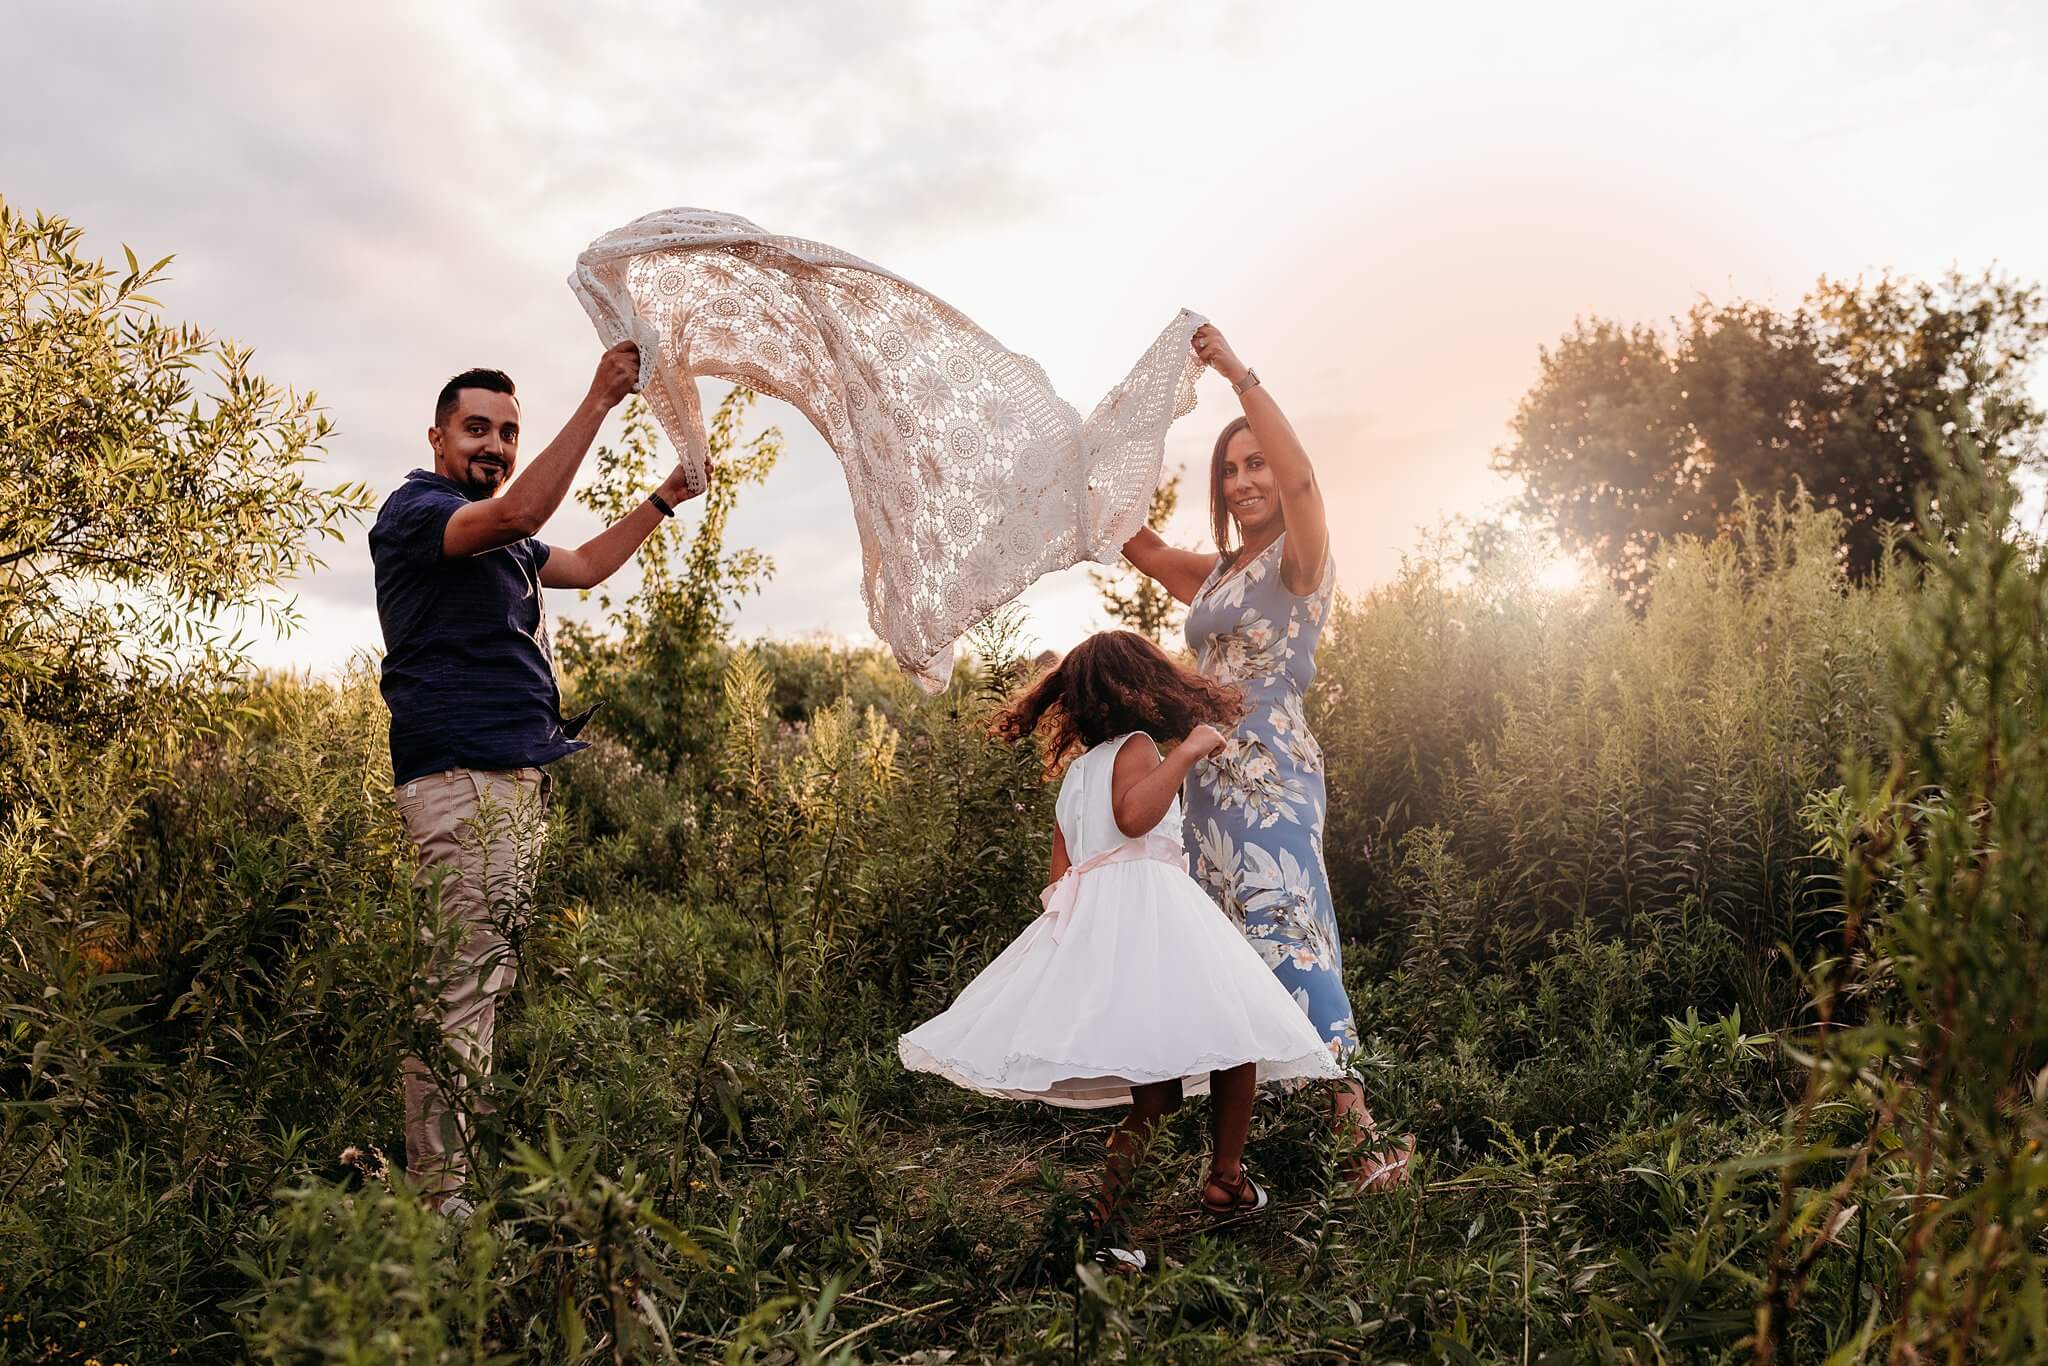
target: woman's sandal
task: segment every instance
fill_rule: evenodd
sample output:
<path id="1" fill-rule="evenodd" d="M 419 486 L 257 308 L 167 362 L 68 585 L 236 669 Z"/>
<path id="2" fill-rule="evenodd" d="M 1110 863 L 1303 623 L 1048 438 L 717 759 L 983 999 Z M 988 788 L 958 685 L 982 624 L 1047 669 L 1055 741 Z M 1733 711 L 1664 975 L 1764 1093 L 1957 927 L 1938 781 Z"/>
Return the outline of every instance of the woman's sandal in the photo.
<path id="1" fill-rule="evenodd" d="M 1358 1159 L 1351 1182 L 1354 1191 L 1360 1193 L 1379 1193 L 1403 1184 L 1408 1180 L 1410 1164 L 1417 1151 L 1417 1137 L 1411 1133 L 1402 1136 L 1403 1148 L 1397 1151 L 1390 1149 L 1363 1155 Z M 1369 1141 L 1376 1141 L 1378 1137 L 1376 1130 Z"/>
<path id="2" fill-rule="evenodd" d="M 1120 1189 L 1113 1194 L 1100 1191 L 1087 1202 L 1084 1224 L 1092 1239 L 1111 1239 L 1118 1236 L 1124 1202 L 1124 1192 Z M 1093 1264 L 1114 1275 L 1137 1275 L 1147 1270 L 1149 1260 L 1144 1250 L 1127 1248 L 1106 1241 L 1092 1253 Z"/>
<path id="3" fill-rule="evenodd" d="M 1142 1249 L 1129 1249 L 1118 1246 L 1103 1246 L 1093 1253 L 1092 1260 L 1099 1267 L 1111 1274 L 1129 1276 L 1143 1273 L 1148 1267 L 1148 1256 Z"/>
<path id="4" fill-rule="evenodd" d="M 1217 1217 L 1226 1217 L 1263 1210 L 1269 1203 L 1269 1193 L 1241 1169 L 1237 1178 L 1225 1178 L 1213 1172 L 1209 1176 L 1202 1190 L 1200 1202 L 1204 1210 Z M 1212 1199 L 1212 1192 L 1222 1192 L 1223 1199 Z"/>

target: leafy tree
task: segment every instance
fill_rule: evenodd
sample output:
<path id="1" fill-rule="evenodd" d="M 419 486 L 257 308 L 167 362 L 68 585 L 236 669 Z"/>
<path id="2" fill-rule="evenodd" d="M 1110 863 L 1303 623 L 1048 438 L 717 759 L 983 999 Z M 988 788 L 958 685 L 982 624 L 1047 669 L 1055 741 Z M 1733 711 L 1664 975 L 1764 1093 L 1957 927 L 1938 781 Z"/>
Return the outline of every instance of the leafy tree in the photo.
<path id="1" fill-rule="evenodd" d="M 1554 347 L 1541 352 L 1541 377 L 1521 402 L 1494 468 L 1523 482 L 1518 510 L 1551 523 L 1566 546 L 1589 553 L 1626 592 L 1640 596 L 1659 547 L 1681 534 L 1710 538 L 1729 524 L 1742 490 L 1766 499 L 1803 484 L 1818 505 L 1843 514 L 1849 570 L 1861 576 L 1884 557 L 1886 524 L 1911 524 L 1915 498 L 1934 478 L 1914 423 L 1922 411 L 1949 418 L 1945 432 L 1976 442 L 1994 468 L 2042 461 L 2044 414 L 2024 391 L 2028 369 L 2048 335 L 2048 311 L 2040 292 L 1988 274 L 1977 280 L 1952 274 L 1936 284 L 1884 275 L 1871 282 L 1822 280 L 1797 308 L 1783 312 L 1757 302 L 1699 303 L 1671 332 L 1601 319 L 1580 322 Z"/>
<path id="2" fill-rule="evenodd" d="M 171 258 L 145 266 L 128 250 L 124 272 L 79 254 L 80 230 L 61 218 L 21 215 L 0 200 L 0 599 L 0 702 L 32 717 L 80 724 L 111 720 L 148 692 L 219 679 L 243 661 L 243 643 L 224 623 L 243 612 L 289 627 L 297 616 L 277 592 L 283 582 L 321 564 L 308 541 L 335 537 L 370 504 L 369 489 L 356 483 L 324 488 L 308 482 L 308 470 L 331 429 L 311 393 L 297 395 L 251 372 L 251 351 L 190 324 L 166 322 L 150 294 Z"/>
<path id="3" fill-rule="evenodd" d="M 1109 571 L 1090 570 L 1090 577 L 1111 616 L 1123 625 L 1161 643 L 1179 624 L 1185 609 L 1153 579 L 1125 567 Z M 1176 471 L 1154 491 L 1145 524 L 1156 531 L 1162 531 L 1177 508 L 1181 473 Z"/>
<path id="4" fill-rule="evenodd" d="M 637 556 L 641 581 L 629 597 L 617 602 L 603 588 L 595 591 L 612 629 L 607 635 L 575 622 L 562 624 L 556 642 L 579 705 L 602 704 L 601 724 L 640 754 L 666 766 L 711 748 L 725 662 L 721 651 L 732 605 L 773 573 L 772 560 L 750 547 L 726 554 L 725 529 L 741 488 L 764 481 L 782 452 L 782 436 L 772 427 L 742 441 L 739 423 L 757 395 L 734 387 L 712 415 L 707 433 L 711 461 L 709 487 L 697 503 L 698 522 L 686 541 L 681 519 L 658 526 Z M 656 429 L 643 402 L 636 397 L 625 406 L 623 440 L 594 452 L 595 481 L 577 493 L 579 501 L 610 523 L 627 514 L 658 479 Z"/>

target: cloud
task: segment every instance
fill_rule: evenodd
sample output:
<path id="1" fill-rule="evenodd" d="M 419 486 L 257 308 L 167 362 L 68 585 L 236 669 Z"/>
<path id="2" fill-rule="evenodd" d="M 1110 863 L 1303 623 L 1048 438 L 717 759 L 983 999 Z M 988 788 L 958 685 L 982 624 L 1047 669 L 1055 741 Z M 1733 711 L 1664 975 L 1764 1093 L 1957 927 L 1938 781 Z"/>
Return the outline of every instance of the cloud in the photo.
<path id="1" fill-rule="evenodd" d="M 970 10 L 933 0 L 891 6 L 592 3 L 576 7 L 434 4 L 144 6 L 89 0 L 9 10 L 10 110 L 36 113 L 37 134 L 0 140 L 0 194 L 74 219 L 98 255 L 178 253 L 165 310 L 256 347 L 259 372 L 320 393 L 337 425 L 330 474 L 387 490 L 423 458 L 427 407 L 443 376 L 474 363 L 500 364 L 519 379 L 531 456 L 569 413 L 587 381 L 596 338 L 563 284 L 577 251 L 594 236 L 652 209 L 693 202 L 826 240 L 905 272 L 1037 358 L 1084 410 L 1182 300 L 1216 313 L 1309 428 L 1348 529 L 1346 586 L 1369 581 L 1431 510 L 1496 489 L 1485 463 L 1542 344 L 1579 310 L 1662 318 L 1696 293 L 1797 292 L 1821 270 L 2003 261 L 2024 277 L 2048 274 L 2036 231 L 2044 196 L 2011 170 L 2040 160 L 2044 15 L 2015 3 L 1955 9 L 1740 5 L 1702 16 L 1609 3 L 1486 14 L 1323 6 L 1248 10 L 1216 0 Z M 742 610 L 741 628 L 859 627 L 854 532 L 821 442 L 792 428 L 788 473 L 742 502 L 733 537 L 777 557 L 780 580 Z M 360 532 L 299 590 L 313 636 L 362 644 L 370 574 Z M 1168 447 L 1196 476 L 1229 395 L 1214 385 Z M 1065 580 L 1039 594 L 1049 638 L 1084 625 L 1089 594 Z M 593 528 L 573 507 L 548 534 L 569 541 Z"/>
<path id="2" fill-rule="evenodd" d="M 100 4 L 30 9 L 10 19 L 29 61 L 14 75 L 19 103 L 62 111 L 51 136 L 9 140 L 4 185 L 11 198 L 73 217 L 103 256 L 124 239 L 146 254 L 176 253 L 166 310 L 256 347 L 262 373 L 320 393 L 339 429 L 329 448 L 329 473 L 387 490 L 424 457 L 426 399 L 446 373 L 482 360 L 514 371 L 529 415 L 528 459 L 577 398 L 595 342 L 561 282 L 582 243 L 630 217 L 684 199 L 735 206 L 772 225 L 840 237 L 877 256 L 909 243 L 1022 220 L 1057 197 L 1031 144 L 1072 116 L 1036 98 L 1057 83 L 1045 71 L 1078 46 L 1119 42 L 1168 8 L 1125 5 L 1079 21 L 957 24 L 936 4 L 886 22 L 844 5 L 771 12 L 697 5 L 655 9 L 619 2 L 582 10 L 384 3 L 323 11 L 261 5 L 172 10 Z M 843 494 L 757 529 L 791 581 L 858 563 Z M 360 631 L 372 581 L 360 530 L 297 590 L 313 635 Z M 796 620 L 802 599 L 775 595 L 769 618 Z M 553 531 L 564 540 L 589 530 L 573 508 Z M 791 458 L 819 461 L 823 446 L 804 439 Z M 821 534 L 843 554 L 811 554 Z"/>

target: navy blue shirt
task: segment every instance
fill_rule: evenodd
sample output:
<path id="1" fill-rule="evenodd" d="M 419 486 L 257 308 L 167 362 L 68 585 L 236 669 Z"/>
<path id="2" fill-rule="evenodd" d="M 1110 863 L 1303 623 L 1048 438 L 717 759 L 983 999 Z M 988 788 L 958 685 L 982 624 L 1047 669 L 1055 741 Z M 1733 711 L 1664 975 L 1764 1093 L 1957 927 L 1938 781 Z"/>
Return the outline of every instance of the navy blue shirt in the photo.
<path id="1" fill-rule="evenodd" d="M 379 616 L 386 645 L 380 685 L 391 714 L 390 745 L 395 784 L 457 767 L 498 770 L 544 765 L 587 746 L 572 739 L 582 717 L 565 732 L 541 599 L 540 572 L 551 549 L 531 537 L 477 556 L 448 558 L 441 551 L 449 517 L 471 499 L 461 486 L 435 473 L 415 469 L 384 503 L 369 535 Z"/>

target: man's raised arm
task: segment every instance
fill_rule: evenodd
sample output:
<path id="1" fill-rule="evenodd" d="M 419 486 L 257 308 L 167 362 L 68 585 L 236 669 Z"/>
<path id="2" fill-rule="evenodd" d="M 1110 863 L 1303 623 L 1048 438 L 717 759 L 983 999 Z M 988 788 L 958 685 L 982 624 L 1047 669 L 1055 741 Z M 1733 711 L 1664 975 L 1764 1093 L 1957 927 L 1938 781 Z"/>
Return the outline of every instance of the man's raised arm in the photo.
<path id="1" fill-rule="evenodd" d="M 680 462 L 654 492 L 627 515 L 576 548 L 552 547 L 540 571 L 540 581 L 544 587 L 589 589 L 605 581 L 633 555 L 665 517 L 692 495 Z"/>
<path id="2" fill-rule="evenodd" d="M 502 496 L 476 500 L 457 510 L 445 525 L 442 548 L 445 558 L 475 556 L 535 535 L 560 506 L 607 413 L 632 389 L 640 371 L 637 346 L 628 340 L 611 347 L 601 356 L 589 390 L 561 431 L 525 471 L 515 478 Z"/>

